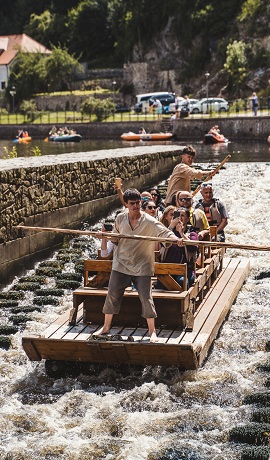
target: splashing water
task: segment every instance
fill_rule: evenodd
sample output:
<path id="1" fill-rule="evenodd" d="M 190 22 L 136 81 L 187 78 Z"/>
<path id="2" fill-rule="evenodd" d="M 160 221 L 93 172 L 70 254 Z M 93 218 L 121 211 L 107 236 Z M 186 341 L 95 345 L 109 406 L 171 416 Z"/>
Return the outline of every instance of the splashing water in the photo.
<path id="1" fill-rule="evenodd" d="M 264 374 L 255 369 L 268 359 L 265 344 L 268 339 L 270 281 L 268 277 L 257 278 L 260 273 L 269 271 L 270 253 L 231 249 L 227 253 L 232 257 L 250 257 L 251 271 L 224 325 L 204 366 L 196 371 L 181 372 L 174 368 L 147 367 L 141 372 L 135 370 L 125 373 L 116 368 L 105 368 L 96 374 L 81 375 L 77 378 L 50 379 L 46 376 L 43 362 L 31 363 L 22 350 L 21 337 L 26 334 L 41 333 L 52 320 L 66 308 L 71 306 L 71 295 L 65 295 L 60 306 L 51 306 L 34 315 L 32 321 L 28 322 L 25 331 L 16 333 L 12 339 L 12 347 L 7 351 L 0 349 L 0 428 L 1 434 L 0 459 L 34 460 L 38 459 L 85 460 L 95 459 L 116 460 L 162 460 L 166 459 L 213 460 L 233 460 L 239 458 L 239 450 L 228 442 L 228 431 L 237 424 L 248 421 L 251 409 L 243 404 L 243 397 L 255 391 L 263 391 Z M 213 179 L 215 195 L 223 201 L 229 210 L 230 218 L 226 233 L 228 242 L 247 244 L 268 245 L 268 210 L 270 206 L 270 165 L 265 163 L 233 163 Z"/>

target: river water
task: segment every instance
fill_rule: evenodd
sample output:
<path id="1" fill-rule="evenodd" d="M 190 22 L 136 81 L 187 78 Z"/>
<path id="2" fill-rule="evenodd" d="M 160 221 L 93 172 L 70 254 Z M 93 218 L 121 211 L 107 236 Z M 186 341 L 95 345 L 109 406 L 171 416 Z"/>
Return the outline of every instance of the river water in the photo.
<path id="1" fill-rule="evenodd" d="M 260 273 L 269 273 L 270 253 L 231 249 L 227 253 L 233 257 L 249 257 L 251 264 L 251 271 L 203 367 L 196 371 L 180 372 L 174 368 L 145 367 L 144 371 L 124 373 L 117 369 L 106 369 L 95 375 L 81 375 L 76 378 L 52 379 L 46 376 L 43 362 L 29 362 L 21 346 L 21 336 L 42 332 L 58 315 L 71 306 L 71 293 L 67 291 L 60 305 L 44 307 L 41 312 L 34 312 L 24 331 L 12 335 L 12 347 L 7 351 L 0 349 L 0 460 L 34 460 L 38 459 L 87 460 L 235 460 L 240 458 L 241 448 L 228 442 L 228 432 L 232 427 L 249 421 L 251 408 L 243 403 L 243 398 L 252 392 L 265 391 L 264 382 L 266 376 L 256 367 L 270 358 L 265 349 L 265 344 L 269 337 L 269 303 L 270 281 L 268 276 L 257 279 Z M 228 241 L 246 244 L 269 245 L 268 210 L 270 206 L 270 179 L 269 146 L 264 144 L 232 144 L 225 148 L 197 145 L 199 162 L 222 160 L 228 152 L 232 152 L 232 160 L 213 180 L 216 196 L 224 201 L 229 210 L 230 220 L 226 232 Z M 32 298 L 30 292 L 26 303 L 30 306 Z"/>

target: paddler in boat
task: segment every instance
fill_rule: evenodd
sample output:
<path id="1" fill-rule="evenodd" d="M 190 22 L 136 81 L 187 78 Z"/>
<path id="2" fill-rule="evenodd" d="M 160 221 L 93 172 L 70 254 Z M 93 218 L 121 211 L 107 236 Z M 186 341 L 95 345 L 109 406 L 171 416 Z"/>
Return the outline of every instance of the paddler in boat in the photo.
<path id="1" fill-rule="evenodd" d="M 184 147 L 181 154 L 182 160 L 180 164 L 176 165 L 169 180 L 165 202 L 166 206 L 170 204 L 175 205 L 174 198 L 178 190 L 190 192 L 190 181 L 194 179 L 201 179 L 205 177 L 213 172 L 212 170 L 205 170 L 203 171 L 195 169 L 191 167 L 193 163 L 196 154 L 196 150 L 192 146 L 188 145 L 189 146 Z"/>
<path id="2" fill-rule="evenodd" d="M 109 282 L 107 296 L 104 304 L 103 311 L 105 315 L 104 324 L 94 335 L 104 335 L 109 333 L 114 315 L 119 313 L 121 307 L 121 303 L 125 290 L 132 282 L 138 292 L 142 306 L 142 316 L 146 319 L 149 331 L 150 338 L 150 342 L 154 343 L 158 341 L 155 328 L 156 311 L 152 296 L 151 277 L 154 273 L 154 268 L 155 256 L 154 251 L 155 243 L 148 240 L 141 239 L 115 238 L 114 242 L 115 246 L 113 258 L 112 269 Z M 136 189 L 127 189 L 123 195 L 127 210 L 125 210 L 117 216 L 114 224 L 113 233 L 124 234 L 134 236 L 134 235 L 160 237 L 170 238 L 176 241 L 177 245 L 182 246 L 183 243 L 181 238 L 177 238 L 172 231 L 168 229 L 156 219 L 146 213 L 141 211 L 141 197 L 140 192 Z"/>
<path id="3" fill-rule="evenodd" d="M 210 134 L 214 134 L 216 136 L 220 136 L 220 130 L 218 125 L 214 125 L 209 131 L 208 133 Z"/>

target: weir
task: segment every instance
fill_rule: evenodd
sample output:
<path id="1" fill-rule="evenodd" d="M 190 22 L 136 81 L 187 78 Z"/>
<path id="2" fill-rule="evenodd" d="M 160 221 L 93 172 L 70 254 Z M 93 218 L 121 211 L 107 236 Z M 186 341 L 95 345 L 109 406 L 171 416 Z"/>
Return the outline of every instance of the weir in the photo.
<path id="1" fill-rule="evenodd" d="M 83 220 L 87 219 L 93 222 L 107 215 L 110 210 L 120 206 L 120 201 L 114 189 L 114 177 L 122 177 L 124 188 L 135 187 L 142 190 L 168 177 L 175 165 L 181 161 L 180 153 L 183 147 L 175 146 L 160 146 L 139 146 L 132 148 L 95 152 L 95 160 L 92 159 L 94 152 L 83 152 L 72 154 L 2 160 L 0 166 L 0 193 L 2 198 L 1 203 L 0 226 L 0 256 L 2 263 L 0 269 L 0 279 L 2 284 L 23 269 L 25 265 L 38 258 L 45 251 L 60 243 L 64 236 L 57 233 L 23 233 L 14 228 L 17 225 L 52 227 L 78 228 Z"/>

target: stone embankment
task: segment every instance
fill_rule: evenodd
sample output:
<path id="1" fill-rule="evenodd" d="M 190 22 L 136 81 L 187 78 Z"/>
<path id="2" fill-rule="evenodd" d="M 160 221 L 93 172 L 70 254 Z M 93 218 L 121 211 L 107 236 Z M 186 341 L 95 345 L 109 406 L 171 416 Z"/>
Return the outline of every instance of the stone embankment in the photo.
<path id="1" fill-rule="evenodd" d="M 210 119 L 205 117 L 199 118 L 190 117 L 177 120 L 174 123 L 173 129 L 174 139 L 184 141 L 188 139 L 202 140 L 204 135 L 214 124 L 218 124 L 222 133 L 231 141 L 242 140 L 247 141 L 254 140 L 265 141 L 268 137 L 270 133 L 270 116 L 259 116 L 255 117 L 251 116 L 239 116 L 233 117 L 224 115 L 224 116 Z M 99 122 L 83 123 L 70 122 L 66 124 L 74 129 L 86 139 L 119 139 L 124 132 L 138 132 L 143 125 L 147 132 L 157 132 L 165 130 L 161 120 L 148 121 L 136 119 L 136 115 L 130 115 L 130 121 L 109 122 L 97 123 Z M 42 139 L 47 138 L 51 125 L 46 124 L 41 124 L 37 125 L 23 125 L 34 139 Z M 0 139 L 13 139 L 21 125 L 0 125 Z"/>
<path id="2" fill-rule="evenodd" d="M 35 232 L 23 234 L 13 227 L 17 225 L 74 228 L 78 228 L 83 220 L 87 218 L 94 222 L 105 216 L 112 209 L 120 206 L 119 199 L 114 189 L 114 177 L 121 177 L 124 183 L 124 188 L 133 186 L 141 190 L 168 177 L 176 163 L 180 161 L 181 146 L 159 146 L 140 146 L 132 148 L 111 150 L 107 155 L 105 151 L 85 152 L 78 154 L 66 154 L 62 155 L 1 160 L 0 165 L 0 191 L 1 195 L 0 232 L 0 255 L 1 259 L 0 278 L 2 282 L 7 279 L 9 275 L 14 274 L 40 252 L 50 248 L 60 242 L 63 236 L 56 233 Z"/>

